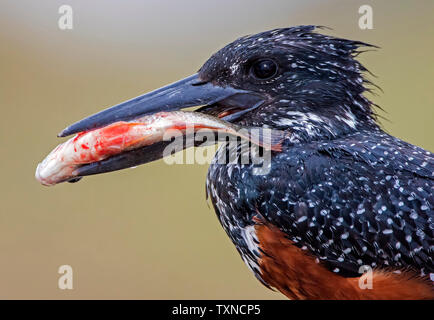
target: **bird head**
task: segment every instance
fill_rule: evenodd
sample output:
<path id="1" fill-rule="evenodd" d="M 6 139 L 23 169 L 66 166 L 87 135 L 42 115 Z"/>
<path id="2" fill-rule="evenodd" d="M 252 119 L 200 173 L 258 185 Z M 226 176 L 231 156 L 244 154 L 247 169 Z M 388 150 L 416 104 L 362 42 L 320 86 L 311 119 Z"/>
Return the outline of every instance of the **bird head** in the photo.
<path id="1" fill-rule="evenodd" d="M 77 122 L 61 132 L 58 136 L 64 136 L 83 131 L 105 126 L 114 122 L 132 120 L 144 115 L 162 111 L 168 111 L 197 106 L 197 112 L 207 113 L 244 126 L 259 126 L 291 131 L 292 137 L 296 143 L 316 139 L 328 139 L 353 131 L 375 126 L 372 104 L 364 95 L 368 81 L 364 77 L 365 68 L 355 59 L 361 47 L 372 47 L 362 42 L 332 37 L 315 32 L 315 26 L 299 26 L 272 30 L 240 38 L 224 47 L 209 58 L 196 74 L 146 94 L 142 95 L 110 108 Z M 136 161 L 142 163 L 143 159 Z"/>
<path id="2" fill-rule="evenodd" d="M 261 126 L 290 130 L 302 140 L 321 138 L 330 138 L 369 126 L 375 126 L 372 104 L 364 95 L 367 85 L 372 83 L 364 78 L 365 67 L 355 58 L 360 52 L 359 47 L 375 47 L 362 42 L 338 38 L 316 33 L 314 26 L 301 26 L 290 28 L 278 29 L 240 38 L 221 49 L 206 62 L 199 71 L 199 76 L 205 83 L 209 82 L 222 87 L 231 87 L 253 93 L 263 98 L 262 103 L 252 110 L 233 120 L 245 125 Z M 221 111 L 220 115 L 227 114 L 227 106 L 218 103 L 201 109 L 207 112 Z"/>

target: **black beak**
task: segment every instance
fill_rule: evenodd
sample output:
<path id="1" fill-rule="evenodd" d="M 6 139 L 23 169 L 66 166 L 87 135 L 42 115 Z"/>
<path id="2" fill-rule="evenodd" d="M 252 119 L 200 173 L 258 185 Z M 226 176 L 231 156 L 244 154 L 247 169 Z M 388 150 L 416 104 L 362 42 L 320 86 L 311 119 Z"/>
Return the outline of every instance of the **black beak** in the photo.
<path id="1" fill-rule="evenodd" d="M 226 110 L 232 110 L 224 119 L 228 121 L 234 121 L 243 114 L 259 106 L 266 98 L 251 92 L 227 86 L 223 87 L 201 80 L 197 73 L 184 79 L 109 108 L 77 122 L 64 129 L 58 136 L 63 137 L 80 132 L 102 127 L 118 121 L 129 121 L 144 115 L 165 111 L 172 111 L 195 106 L 204 106 L 198 111 L 213 113 L 213 109 Z M 138 151 L 119 155 L 112 158 L 80 167 L 77 171 L 79 176 L 102 173 L 135 166 L 161 158 L 165 144 L 161 143 L 154 146 L 145 147 Z"/>
<path id="2" fill-rule="evenodd" d="M 203 82 L 199 77 L 197 73 L 184 79 L 127 101 L 102 111 L 77 122 L 66 128 L 57 135 L 63 137 L 80 132 L 102 127 L 117 121 L 129 121 L 144 115 L 151 114 L 162 111 L 172 111 L 195 106 L 206 106 L 229 99 L 231 107 L 244 109 L 247 108 L 246 103 L 251 103 L 252 98 L 252 94 L 247 91 L 233 88 L 229 86 L 225 87 L 218 86 L 208 82 Z M 255 97 L 252 99 L 261 100 Z"/>

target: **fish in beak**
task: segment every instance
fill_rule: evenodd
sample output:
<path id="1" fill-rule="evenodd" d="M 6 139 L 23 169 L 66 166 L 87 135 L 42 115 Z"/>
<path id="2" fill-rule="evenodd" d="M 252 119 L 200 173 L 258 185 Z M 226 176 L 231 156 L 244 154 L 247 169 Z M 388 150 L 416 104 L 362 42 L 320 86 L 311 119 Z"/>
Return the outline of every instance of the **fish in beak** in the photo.
<path id="1" fill-rule="evenodd" d="M 236 121 L 244 114 L 258 107 L 265 101 L 264 97 L 252 92 L 227 86 L 216 85 L 211 82 L 203 81 L 197 73 L 184 79 L 114 106 L 79 121 L 69 126 L 59 133 L 58 137 L 64 137 L 74 134 L 79 134 L 106 127 L 119 122 L 132 122 L 145 116 L 163 112 L 169 112 L 194 107 L 201 107 L 194 112 L 211 114 L 228 122 Z M 74 177 L 69 177 L 69 182 L 74 182 L 83 176 L 97 174 L 132 167 L 162 158 L 164 149 L 168 145 L 168 141 L 153 141 L 153 143 L 133 148 L 126 148 L 119 153 L 114 153 L 109 156 L 84 163 L 74 169 Z M 192 145 L 187 143 L 183 147 L 188 147 Z"/>
<path id="2" fill-rule="evenodd" d="M 158 113 L 141 117 L 132 121 L 119 121 L 104 127 L 82 132 L 57 147 L 38 165 L 35 176 L 43 185 L 50 186 L 61 182 L 74 180 L 82 176 L 80 169 L 84 165 L 101 161 L 116 155 L 167 140 L 197 132 L 202 133 L 222 134 L 226 140 L 226 135 L 238 137 L 257 145 L 268 151 L 281 151 L 281 145 L 285 135 L 284 131 L 256 128 L 244 128 L 204 113 L 183 111 L 172 111 Z"/>

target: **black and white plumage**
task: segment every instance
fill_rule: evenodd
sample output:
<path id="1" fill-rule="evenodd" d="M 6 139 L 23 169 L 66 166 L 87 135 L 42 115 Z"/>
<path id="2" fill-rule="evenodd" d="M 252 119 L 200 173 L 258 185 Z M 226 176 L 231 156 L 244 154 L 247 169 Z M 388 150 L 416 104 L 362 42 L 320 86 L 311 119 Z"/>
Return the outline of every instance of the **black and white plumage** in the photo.
<path id="1" fill-rule="evenodd" d="M 301 248 L 311 252 L 331 270 L 344 276 L 358 276 L 360 266 L 403 268 L 413 268 L 424 274 L 434 272 L 433 258 L 433 192 L 432 173 L 434 169 L 432 154 L 422 149 L 408 144 L 381 131 L 373 132 L 359 132 L 331 141 L 316 141 L 301 145 L 289 145 L 283 153 L 275 155 L 271 164 L 271 172 L 266 175 L 252 175 L 252 166 L 232 164 L 225 166 L 215 163 L 211 165 L 208 177 L 208 189 L 223 225 L 242 254 L 254 262 L 261 254 L 251 250 L 251 246 L 245 238 L 245 229 L 254 224 L 253 217 L 260 214 L 287 234 L 288 238 Z M 219 152 L 225 152 L 224 146 Z"/>
<path id="2" fill-rule="evenodd" d="M 377 125 L 371 102 L 364 95 L 368 82 L 362 75 L 366 69 L 354 59 L 363 43 L 326 36 L 314 32 L 313 25 L 292 28 L 275 30 L 239 39 L 213 55 L 200 71 L 203 78 L 259 91 L 265 91 L 270 97 L 268 103 L 244 116 L 239 122 L 244 125 L 259 125 L 291 131 L 292 135 L 285 143 L 284 151 L 273 155 L 270 174 L 264 175 L 252 175 L 253 165 L 232 164 L 226 165 L 215 162 L 210 166 L 207 182 L 207 189 L 221 223 L 246 262 L 261 280 L 261 271 L 257 264 L 262 255 L 253 231 L 254 217 L 259 215 L 285 233 L 295 245 L 315 256 L 317 261 L 335 273 L 348 277 L 360 276 L 359 268 L 363 265 L 394 270 L 412 269 L 425 276 L 434 272 L 433 256 L 434 244 L 434 196 L 434 158 L 432 153 L 388 135 Z M 269 57 L 277 62 L 281 70 L 277 76 L 260 84 L 246 81 L 249 60 Z M 222 145 L 217 157 L 234 151 Z"/>

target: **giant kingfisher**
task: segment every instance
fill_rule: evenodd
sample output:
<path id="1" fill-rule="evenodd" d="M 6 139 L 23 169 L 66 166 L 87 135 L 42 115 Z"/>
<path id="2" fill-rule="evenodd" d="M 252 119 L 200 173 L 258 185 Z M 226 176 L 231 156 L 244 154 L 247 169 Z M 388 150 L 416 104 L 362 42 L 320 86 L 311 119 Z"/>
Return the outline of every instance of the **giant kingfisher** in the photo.
<path id="1" fill-rule="evenodd" d="M 383 130 L 377 120 L 376 106 L 365 96 L 374 86 L 366 77 L 367 69 L 355 58 L 370 44 L 325 35 L 316 31 L 314 26 L 299 26 L 268 31 L 240 38 L 226 46 L 210 57 L 196 74 L 108 109 L 75 123 L 60 133 L 64 136 L 102 126 L 116 121 L 133 119 L 142 115 L 197 106 L 196 112 L 210 113 L 246 127 L 256 126 L 288 131 L 290 135 L 284 140 L 282 152 L 273 152 L 268 174 L 253 174 L 254 164 L 235 161 L 229 164 L 214 160 L 209 167 L 206 189 L 221 224 L 249 268 L 264 285 L 278 290 L 291 299 L 433 299 L 434 201 L 434 158 L 432 153 L 390 135 Z M 106 172 L 133 166 L 161 158 L 165 143 L 161 142 L 83 166 L 79 169 L 81 176 Z M 224 142 L 219 148 L 215 159 L 238 151 Z M 361 277 L 371 276 L 371 288 L 361 285 Z"/>

